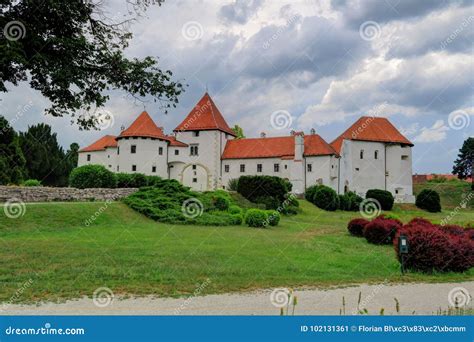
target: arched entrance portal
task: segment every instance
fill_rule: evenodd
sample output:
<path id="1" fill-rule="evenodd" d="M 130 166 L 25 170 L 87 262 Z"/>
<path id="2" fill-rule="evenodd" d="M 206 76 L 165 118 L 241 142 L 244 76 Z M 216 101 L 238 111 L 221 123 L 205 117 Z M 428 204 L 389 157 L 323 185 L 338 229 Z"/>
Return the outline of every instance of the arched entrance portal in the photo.
<path id="1" fill-rule="evenodd" d="M 182 175 L 182 184 L 186 186 L 190 187 L 194 190 L 201 191 L 205 191 L 209 190 L 209 171 L 204 165 L 200 164 L 188 164 L 183 168 Z"/>

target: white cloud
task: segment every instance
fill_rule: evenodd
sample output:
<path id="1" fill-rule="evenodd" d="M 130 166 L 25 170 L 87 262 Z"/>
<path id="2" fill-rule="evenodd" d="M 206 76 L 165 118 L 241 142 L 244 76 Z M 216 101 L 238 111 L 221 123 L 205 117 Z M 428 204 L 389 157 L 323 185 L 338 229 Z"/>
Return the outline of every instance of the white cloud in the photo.
<path id="1" fill-rule="evenodd" d="M 430 127 L 425 127 L 421 128 L 420 133 L 413 140 L 413 142 L 418 143 L 425 143 L 438 142 L 442 141 L 446 139 L 446 132 L 450 129 L 445 125 L 444 120 L 438 120 Z"/>

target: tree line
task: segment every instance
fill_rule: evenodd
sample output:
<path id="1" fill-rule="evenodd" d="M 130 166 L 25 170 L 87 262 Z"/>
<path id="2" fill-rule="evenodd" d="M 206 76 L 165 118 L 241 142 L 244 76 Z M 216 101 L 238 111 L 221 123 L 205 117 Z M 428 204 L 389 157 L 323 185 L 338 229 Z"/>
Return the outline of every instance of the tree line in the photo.
<path id="1" fill-rule="evenodd" d="M 43 185 L 52 186 L 67 186 L 68 182 L 68 177 L 72 169 L 77 166 L 79 145 L 76 143 L 72 143 L 66 152 L 58 143 L 56 133 L 52 132 L 51 126 L 42 123 L 28 127 L 27 131 L 17 133 L 4 117 L 0 115 L 0 185 L 17 184 L 21 184 L 28 179 L 35 179 L 40 181 Z"/>

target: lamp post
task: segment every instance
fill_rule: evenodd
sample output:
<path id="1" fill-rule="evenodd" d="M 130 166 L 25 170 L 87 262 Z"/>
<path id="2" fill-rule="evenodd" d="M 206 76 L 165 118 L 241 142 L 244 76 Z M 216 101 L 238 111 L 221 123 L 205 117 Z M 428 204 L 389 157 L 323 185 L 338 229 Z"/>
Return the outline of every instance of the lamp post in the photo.
<path id="1" fill-rule="evenodd" d="M 401 273 L 404 274 L 406 270 L 405 269 L 405 257 L 407 256 L 409 248 L 409 245 L 407 236 L 403 234 L 399 236 L 398 241 L 398 251 L 400 256 L 401 264 Z"/>

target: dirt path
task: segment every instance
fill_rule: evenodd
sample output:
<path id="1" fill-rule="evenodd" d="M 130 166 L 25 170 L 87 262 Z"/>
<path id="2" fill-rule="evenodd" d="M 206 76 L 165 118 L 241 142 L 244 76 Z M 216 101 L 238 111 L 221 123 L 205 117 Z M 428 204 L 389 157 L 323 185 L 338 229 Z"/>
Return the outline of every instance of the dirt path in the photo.
<path id="1" fill-rule="evenodd" d="M 233 294 L 198 296 L 178 299 L 145 297 L 124 299 L 107 297 L 108 293 L 104 293 L 104 297 L 95 303 L 91 298 L 84 298 L 59 304 L 47 303 L 38 306 L 32 305 L 12 305 L 4 304 L 0 309 L 0 314 L 5 315 L 173 315 L 177 314 L 186 315 L 278 315 L 280 310 L 276 305 L 287 298 L 284 290 L 264 290 L 245 294 Z M 347 315 L 356 313 L 359 293 L 361 293 L 361 308 L 366 308 L 370 314 L 378 315 L 381 308 L 385 309 L 385 314 L 396 314 L 394 297 L 399 301 L 401 314 L 434 314 L 439 308 L 447 309 L 450 304 L 449 299 L 453 302 L 456 295 L 460 304 L 470 301 L 467 307 L 473 307 L 473 299 L 465 295 L 466 291 L 474 296 L 474 281 L 459 283 L 422 284 L 407 284 L 391 285 L 387 284 L 365 285 L 325 290 L 311 289 L 294 290 L 298 303 L 294 314 L 299 315 L 338 315 L 345 297 L 345 311 Z"/>

